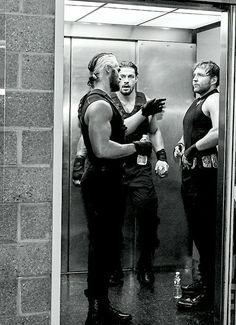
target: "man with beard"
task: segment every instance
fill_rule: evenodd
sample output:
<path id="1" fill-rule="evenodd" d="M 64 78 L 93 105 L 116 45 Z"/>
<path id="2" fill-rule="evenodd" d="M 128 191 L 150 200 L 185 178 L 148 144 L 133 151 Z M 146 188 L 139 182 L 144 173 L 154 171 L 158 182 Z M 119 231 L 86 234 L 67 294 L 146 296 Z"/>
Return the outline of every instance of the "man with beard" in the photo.
<path id="1" fill-rule="evenodd" d="M 135 212 L 136 219 L 138 222 L 138 236 L 139 256 L 137 264 L 137 278 L 141 285 L 152 287 L 155 279 L 153 271 L 153 259 L 156 248 L 160 245 L 157 235 L 159 220 L 157 213 L 158 201 L 153 180 L 151 159 L 148 159 L 145 165 L 138 165 L 136 155 L 131 155 L 125 159 L 125 186 L 127 197 L 130 199 Z M 120 63 L 120 88 L 118 92 L 112 94 L 113 101 L 121 114 L 125 120 L 126 125 L 129 125 L 129 121 L 130 117 L 135 115 L 147 101 L 145 94 L 141 92 L 137 92 L 135 89 L 138 79 L 138 70 L 136 65 L 132 62 L 124 61 Z M 143 134 L 148 134 L 152 143 L 157 159 L 155 170 L 160 177 L 165 177 L 168 172 L 168 165 L 162 135 L 157 120 L 162 118 L 161 114 L 148 117 L 134 130 L 126 135 L 125 143 L 141 140 Z M 110 278 L 110 285 L 115 285 L 122 282 L 123 274 L 121 264 L 121 246 L 117 245 L 117 253 L 113 256 L 117 256 Z"/>
<path id="2" fill-rule="evenodd" d="M 177 308 L 185 310 L 190 310 L 212 306 L 214 298 L 215 252 L 216 217 L 217 201 L 217 154 L 218 134 L 219 112 L 219 93 L 217 89 L 219 82 L 219 76 L 220 70 L 217 64 L 211 61 L 199 62 L 194 68 L 193 73 L 193 92 L 200 95 L 192 104 L 185 114 L 183 122 L 183 136 L 177 145 L 174 150 L 174 156 L 181 159 L 182 165 L 182 194 L 184 206 L 189 226 L 191 237 L 194 241 L 198 250 L 200 259 L 199 267 L 200 279 L 187 286 L 182 286 L 183 297 L 177 303 Z"/>
<path id="3" fill-rule="evenodd" d="M 132 317 L 113 308 L 110 304 L 108 297 L 110 267 L 116 241 L 120 234 L 120 222 L 121 214 L 119 210 L 123 205 L 122 196 L 122 174 L 123 158 L 133 154 L 150 156 L 152 149 L 152 143 L 136 141 L 124 145 L 124 136 L 138 124 L 148 116 L 154 114 L 162 109 L 164 105 L 163 101 L 154 99 L 150 101 L 133 117 L 129 121 L 129 126 L 125 126 L 122 118 L 110 96 L 111 92 L 119 90 L 119 65 L 114 55 L 110 53 L 101 53 L 92 58 L 88 66 L 90 76 L 88 84 L 93 88 L 81 99 L 78 112 L 81 129 L 87 152 L 88 164 L 81 181 L 81 188 L 87 217 L 89 237 L 88 276 L 87 281 L 88 287 L 85 292 L 89 302 L 89 308 L 85 325 L 100 325 L 118 323 L 129 323 Z"/>

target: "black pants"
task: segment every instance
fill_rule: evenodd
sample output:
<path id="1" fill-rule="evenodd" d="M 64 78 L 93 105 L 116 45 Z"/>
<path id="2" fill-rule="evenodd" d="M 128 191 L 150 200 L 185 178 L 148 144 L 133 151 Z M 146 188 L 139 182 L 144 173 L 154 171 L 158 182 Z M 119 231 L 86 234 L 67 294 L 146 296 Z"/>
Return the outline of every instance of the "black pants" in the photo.
<path id="1" fill-rule="evenodd" d="M 214 291 L 215 248 L 216 240 L 215 236 L 216 232 L 216 220 L 217 198 L 217 169 L 211 168 L 204 168 L 200 169 L 196 168 L 192 170 L 185 169 L 182 173 L 182 194 L 184 206 L 189 226 L 191 236 L 194 241 L 199 253 L 200 259 L 199 270 L 203 283 L 207 286 L 209 295 L 213 297 Z"/>
<path id="2" fill-rule="evenodd" d="M 137 242 L 139 250 L 139 254 L 138 267 L 146 267 L 148 268 L 152 266 L 152 258 L 154 255 L 155 249 L 159 246 L 159 241 L 157 235 L 159 220 L 157 212 L 158 206 L 158 200 L 152 176 L 152 167 L 150 161 L 144 166 L 138 166 L 136 163 L 130 166 L 126 166 L 125 171 L 125 182 L 126 194 L 131 201 L 137 221 L 138 231 Z"/>
<path id="3" fill-rule="evenodd" d="M 89 234 L 88 279 L 88 291 L 89 297 L 98 299 L 108 296 L 108 284 L 109 276 L 113 263 L 114 253 L 118 240 L 120 243 L 120 230 L 122 214 L 121 210 L 124 207 L 123 198 L 122 175 L 120 170 L 104 169 L 99 169 L 89 166 L 83 177 L 81 187 L 86 211 Z"/>

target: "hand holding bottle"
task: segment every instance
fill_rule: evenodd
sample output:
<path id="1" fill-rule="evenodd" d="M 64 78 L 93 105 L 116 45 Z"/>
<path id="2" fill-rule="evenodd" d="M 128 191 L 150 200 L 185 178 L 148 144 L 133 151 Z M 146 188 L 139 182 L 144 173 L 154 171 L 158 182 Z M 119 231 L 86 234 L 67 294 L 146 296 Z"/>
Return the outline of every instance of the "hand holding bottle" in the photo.
<path id="1" fill-rule="evenodd" d="M 148 157 L 151 156 L 152 150 L 152 146 L 151 142 L 148 142 L 150 141 L 144 143 L 140 141 L 135 141 L 133 142 L 135 146 L 135 148 L 137 153 L 141 155 L 147 155 Z"/>
<path id="2" fill-rule="evenodd" d="M 144 134 L 140 140 L 141 141 L 135 141 L 134 143 L 137 153 L 138 153 L 137 158 L 137 164 L 140 165 L 146 165 L 148 160 L 148 157 L 150 157 L 152 152 L 152 144 L 150 140 L 148 135 Z"/>

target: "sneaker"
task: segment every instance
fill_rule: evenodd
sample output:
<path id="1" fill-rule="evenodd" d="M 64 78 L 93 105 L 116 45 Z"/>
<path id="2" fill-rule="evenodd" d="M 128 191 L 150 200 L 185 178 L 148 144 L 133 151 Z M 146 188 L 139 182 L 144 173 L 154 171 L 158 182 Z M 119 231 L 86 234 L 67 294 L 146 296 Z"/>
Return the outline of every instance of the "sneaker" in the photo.
<path id="1" fill-rule="evenodd" d="M 176 305 L 178 310 L 186 311 L 197 310 L 204 310 L 209 308 L 212 306 L 212 302 L 209 300 L 205 294 L 198 294 L 194 296 L 184 296 L 177 301 Z"/>
<path id="2" fill-rule="evenodd" d="M 184 285 L 181 286 L 183 296 L 184 295 L 194 295 L 202 293 L 203 295 L 206 291 L 206 287 L 202 282 L 198 280 L 198 281 L 193 282 L 192 284 Z"/>

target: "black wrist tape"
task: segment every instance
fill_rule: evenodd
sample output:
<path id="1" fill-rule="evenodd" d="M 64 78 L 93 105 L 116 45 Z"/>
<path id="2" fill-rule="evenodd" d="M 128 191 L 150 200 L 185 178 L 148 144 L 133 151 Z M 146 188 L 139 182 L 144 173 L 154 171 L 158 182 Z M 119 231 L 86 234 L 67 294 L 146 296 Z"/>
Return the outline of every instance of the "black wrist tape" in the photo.
<path id="1" fill-rule="evenodd" d="M 162 149 L 156 152 L 156 154 L 157 160 L 166 161 L 167 163 L 167 157 L 165 149 Z"/>

